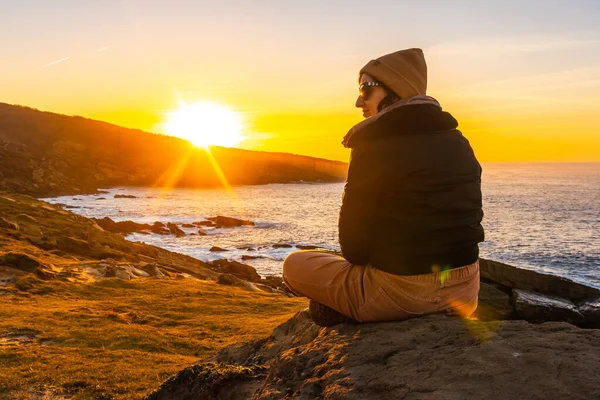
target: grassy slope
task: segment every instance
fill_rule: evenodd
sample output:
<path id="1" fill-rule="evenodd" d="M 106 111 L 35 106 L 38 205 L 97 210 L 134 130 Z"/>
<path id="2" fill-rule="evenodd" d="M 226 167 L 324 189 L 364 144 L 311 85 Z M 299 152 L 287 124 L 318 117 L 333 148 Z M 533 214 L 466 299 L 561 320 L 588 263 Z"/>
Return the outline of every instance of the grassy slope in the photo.
<path id="1" fill-rule="evenodd" d="M 10 287 L 0 291 L 0 337 L 9 333 L 20 334 L 27 337 L 35 336 L 34 341 L 23 341 L 20 345 L 0 346 L 0 398 L 27 398 L 28 390 L 76 394 L 75 399 L 111 398 L 120 399 L 135 399 L 155 388 L 169 376 L 201 358 L 210 355 L 219 349 L 234 343 L 257 339 L 268 335 L 275 326 L 285 321 L 294 313 L 306 307 L 306 300 L 297 298 L 289 299 L 266 293 L 247 292 L 241 289 L 222 286 L 210 281 L 193 281 L 189 280 L 161 281 L 149 279 L 128 282 L 112 279 L 90 284 L 43 281 L 29 278 L 33 283 L 27 292 Z"/>
<path id="2" fill-rule="evenodd" d="M 213 280 L 161 280 L 145 278 L 128 281 L 109 279 L 93 283 L 77 282 L 70 278 L 41 280 L 30 274 L 22 276 L 13 284 L 0 288 L 0 399 L 28 399 L 44 393 L 74 395 L 73 399 L 136 399 L 155 388 L 171 374 L 227 345 L 264 337 L 276 326 L 307 305 L 306 299 L 292 298 L 218 285 Z M 19 230 L 0 228 L 0 258 L 7 252 L 28 254 L 55 271 L 93 262 L 107 256 L 126 262 L 144 261 L 157 263 L 177 270 L 193 272 L 198 276 L 211 274 L 201 261 L 153 247 L 125 241 L 121 236 L 103 231 L 86 219 L 29 197 L 5 193 L 0 195 L 0 217 L 19 224 Z"/>

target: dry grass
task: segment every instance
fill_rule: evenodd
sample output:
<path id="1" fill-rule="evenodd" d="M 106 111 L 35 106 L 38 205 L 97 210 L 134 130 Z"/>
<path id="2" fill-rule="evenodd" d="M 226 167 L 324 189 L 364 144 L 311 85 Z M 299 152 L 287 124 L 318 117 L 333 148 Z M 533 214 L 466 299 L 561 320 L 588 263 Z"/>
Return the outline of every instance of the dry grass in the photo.
<path id="1" fill-rule="evenodd" d="M 15 287 L 0 289 L 0 399 L 43 398 L 43 394 L 75 399 L 140 399 L 172 374 L 228 345 L 261 338 L 269 334 L 273 328 L 307 305 L 306 299 L 280 297 L 272 294 L 249 292 L 236 288 L 221 286 L 211 281 L 195 281 L 187 280 L 167 281 L 148 279 L 125 281 L 112 279 L 90 284 L 38 280 L 28 275 L 19 279 Z M 8 344 L 9 339 L 16 342 Z"/>

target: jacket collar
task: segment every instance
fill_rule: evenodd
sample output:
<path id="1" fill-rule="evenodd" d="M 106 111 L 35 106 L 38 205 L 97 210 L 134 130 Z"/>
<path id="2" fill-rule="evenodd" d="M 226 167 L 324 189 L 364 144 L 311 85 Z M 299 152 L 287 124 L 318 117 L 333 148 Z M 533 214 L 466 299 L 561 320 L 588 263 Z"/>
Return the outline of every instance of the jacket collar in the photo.
<path id="1" fill-rule="evenodd" d="M 351 148 L 361 141 L 406 134 L 431 133 L 442 132 L 456 129 L 458 125 L 457 121 L 447 112 L 442 111 L 441 107 L 436 100 L 428 96 L 416 96 L 412 98 L 403 100 L 352 127 L 342 142 L 345 147 Z"/>

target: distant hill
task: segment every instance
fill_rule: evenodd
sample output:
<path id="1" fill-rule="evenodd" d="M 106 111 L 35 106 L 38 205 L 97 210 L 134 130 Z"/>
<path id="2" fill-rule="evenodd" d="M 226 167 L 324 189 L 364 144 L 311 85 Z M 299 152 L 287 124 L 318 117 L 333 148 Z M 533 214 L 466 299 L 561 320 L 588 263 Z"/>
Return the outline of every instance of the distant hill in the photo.
<path id="1" fill-rule="evenodd" d="M 103 187 L 122 186 L 151 186 L 202 187 L 221 186 L 221 181 L 204 149 L 195 148 L 188 142 L 182 139 L 125 128 L 99 121 L 45 112 L 30 108 L 0 103 L 0 190 L 39 196 L 45 196 L 91 192 Z M 343 181 L 347 170 L 347 163 L 282 153 L 263 152 L 217 147 L 211 147 L 211 153 L 230 185 L 245 184 L 286 183 L 297 181 Z"/>

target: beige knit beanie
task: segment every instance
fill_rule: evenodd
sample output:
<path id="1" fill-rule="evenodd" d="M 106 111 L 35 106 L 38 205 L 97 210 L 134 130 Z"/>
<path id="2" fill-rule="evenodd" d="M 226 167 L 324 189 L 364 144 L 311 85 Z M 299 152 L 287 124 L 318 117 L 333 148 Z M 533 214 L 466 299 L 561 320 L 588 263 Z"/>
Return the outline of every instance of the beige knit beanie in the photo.
<path id="1" fill-rule="evenodd" d="M 408 98 L 420 94 L 426 94 L 427 84 L 427 68 L 423 52 L 420 48 L 412 48 L 391 53 L 370 61 L 360 70 L 359 77 L 365 73 L 382 83 L 394 92 L 402 99 Z"/>

